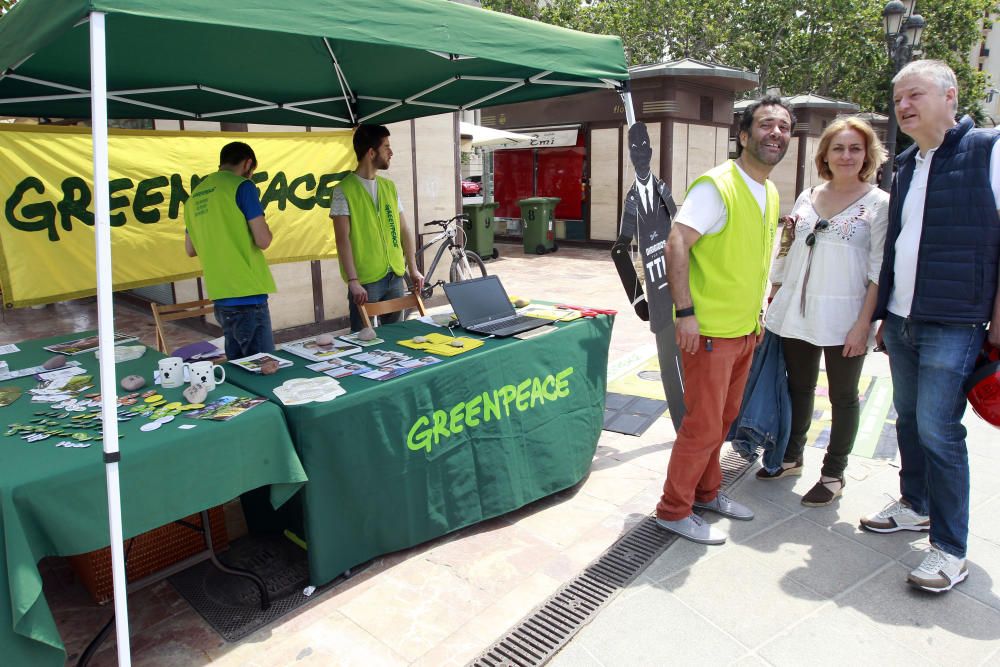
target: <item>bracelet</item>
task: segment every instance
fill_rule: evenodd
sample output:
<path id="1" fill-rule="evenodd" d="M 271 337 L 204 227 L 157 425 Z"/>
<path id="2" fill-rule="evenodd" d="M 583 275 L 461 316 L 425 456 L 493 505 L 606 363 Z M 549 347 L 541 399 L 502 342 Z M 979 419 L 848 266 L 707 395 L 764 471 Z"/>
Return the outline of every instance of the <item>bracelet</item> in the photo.
<path id="1" fill-rule="evenodd" d="M 676 317 L 679 318 L 687 317 L 695 315 L 695 310 L 693 306 L 685 308 L 676 310 Z"/>
<path id="2" fill-rule="evenodd" d="M 360 282 L 358 278 L 354 277 L 355 278 L 348 278 L 348 283 L 355 281 Z"/>

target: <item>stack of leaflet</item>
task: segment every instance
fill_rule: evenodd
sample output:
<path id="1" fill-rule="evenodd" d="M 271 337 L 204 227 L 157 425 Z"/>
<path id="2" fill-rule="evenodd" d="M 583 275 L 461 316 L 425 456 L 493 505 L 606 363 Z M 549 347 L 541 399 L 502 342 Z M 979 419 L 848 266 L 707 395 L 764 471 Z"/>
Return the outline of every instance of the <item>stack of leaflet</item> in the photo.
<path id="1" fill-rule="evenodd" d="M 299 378 L 288 380 L 273 390 L 275 394 L 284 405 L 296 405 L 313 402 L 326 402 L 346 393 L 337 380 L 329 377 L 316 377 L 312 378 Z"/>
<path id="2" fill-rule="evenodd" d="M 581 317 L 581 313 L 575 310 L 561 309 L 551 306 L 540 304 L 532 304 L 522 308 L 517 311 L 519 315 L 533 317 L 553 321 L 572 321 Z"/>
<path id="3" fill-rule="evenodd" d="M 425 351 L 435 355 L 448 357 L 457 355 L 479 347 L 483 345 L 483 341 L 467 337 L 452 337 L 437 333 L 428 333 L 422 342 L 416 342 L 412 339 L 397 341 L 401 346 Z M 461 346 L 456 345 L 455 341 L 461 342 Z"/>

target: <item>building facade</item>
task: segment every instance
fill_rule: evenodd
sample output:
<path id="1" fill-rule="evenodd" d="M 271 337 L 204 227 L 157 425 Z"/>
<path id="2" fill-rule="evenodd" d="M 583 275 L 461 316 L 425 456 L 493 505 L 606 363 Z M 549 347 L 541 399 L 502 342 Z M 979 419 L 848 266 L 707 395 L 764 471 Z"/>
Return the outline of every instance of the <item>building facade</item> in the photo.
<path id="1" fill-rule="evenodd" d="M 604 90 L 569 97 L 488 108 L 481 112 L 480 121 L 484 126 L 524 133 L 547 133 L 558 145 L 539 145 L 531 148 L 497 151 L 494 156 L 495 186 L 499 217 L 516 218 L 516 200 L 528 196 L 560 196 L 562 200 L 556 210 L 557 230 L 563 229 L 566 240 L 609 243 L 617 237 L 623 198 L 634 176 L 628 154 L 625 110 L 621 97 L 613 91 Z M 733 104 L 737 95 L 757 86 L 756 73 L 688 59 L 667 62 L 631 68 L 631 93 L 636 118 L 647 125 L 653 148 L 652 168 L 671 188 L 680 203 L 688 185 L 700 174 L 728 157 Z"/>

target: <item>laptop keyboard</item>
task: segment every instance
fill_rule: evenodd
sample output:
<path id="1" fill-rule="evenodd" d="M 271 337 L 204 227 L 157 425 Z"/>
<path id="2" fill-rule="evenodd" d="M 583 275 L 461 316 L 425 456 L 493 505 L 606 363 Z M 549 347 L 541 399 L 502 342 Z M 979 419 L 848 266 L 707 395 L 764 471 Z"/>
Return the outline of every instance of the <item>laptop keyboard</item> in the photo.
<path id="1" fill-rule="evenodd" d="M 494 322 L 480 325 L 475 328 L 476 331 L 490 333 L 513 326 L 530 322 L 535 322 L 537 318 L 523 315 Z"/>

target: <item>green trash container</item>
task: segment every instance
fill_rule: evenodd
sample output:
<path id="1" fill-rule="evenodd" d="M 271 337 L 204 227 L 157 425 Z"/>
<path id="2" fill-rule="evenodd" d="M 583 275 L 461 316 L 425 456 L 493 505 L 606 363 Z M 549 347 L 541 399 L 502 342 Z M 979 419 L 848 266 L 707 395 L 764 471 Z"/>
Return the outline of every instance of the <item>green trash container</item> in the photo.
<path id="1" fill-rule="evenodd" d="M 468 217 L 463 226 L 467 239 L 466 248 L 477 254 L 484 260 L 495 259 L 500 255 L 494 244 L 495 229 L 494 220 L 495 210 L 499 207 L 499 203 L 492 202 L 490 203 L 467 204 L 463 205 L 463 211 Z"/>
<path id="2" fill-rule="evenodd" d="M 554 223 L 554 209 L 561 199 L 557 197 L 533 197 L 520 200 L 518 204 L 521 210 L 521 215 L 523 226 L 523 246 L 525 253 L 545 254 L 556 250 Z"/>

